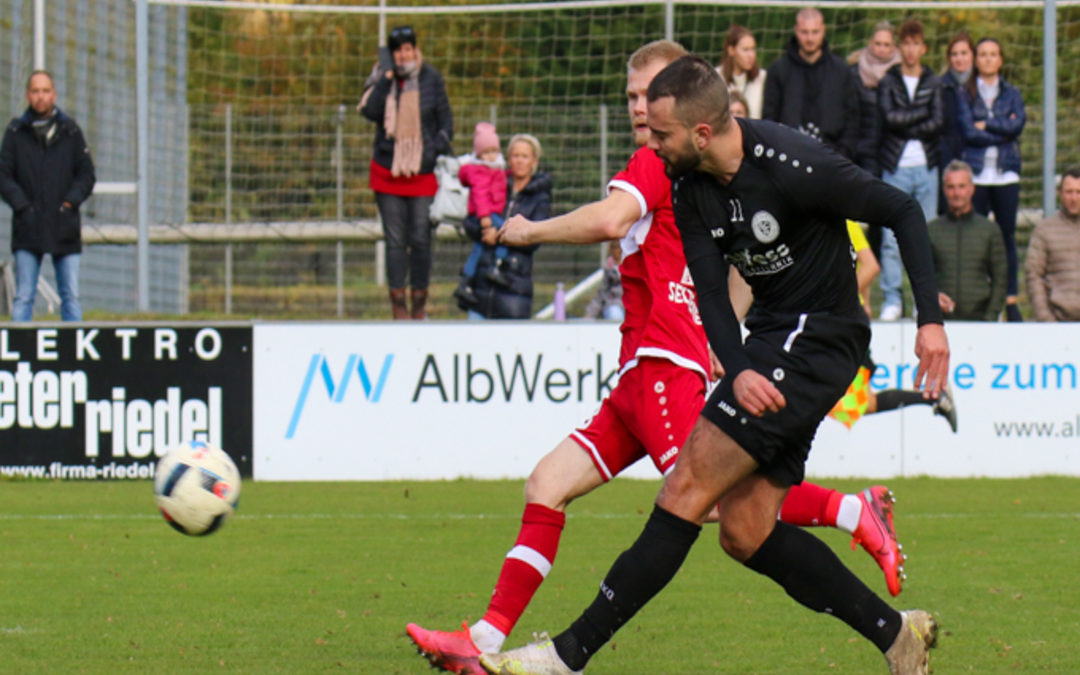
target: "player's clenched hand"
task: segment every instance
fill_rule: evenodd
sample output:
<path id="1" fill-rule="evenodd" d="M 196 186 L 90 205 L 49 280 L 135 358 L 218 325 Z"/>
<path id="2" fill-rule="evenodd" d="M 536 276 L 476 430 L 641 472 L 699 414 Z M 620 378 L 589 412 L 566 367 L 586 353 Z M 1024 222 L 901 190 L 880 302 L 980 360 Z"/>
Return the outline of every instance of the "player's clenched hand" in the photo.
<path id="1" fill-rule="evenodd" d="M 532 243 L 529 239 L 529 233 L 532 222 L 520 215 L 516 215 L 508 219 L 499 230 L 498 235 L 498 243 L 509 246 L 526 246 Z"/>
<path id="2" fill-rule="evenodd" d="M 946 383 L 948 374 L 949 360 L 949 348 L 947 338 L 943 326 L 939 324 L 925 324 L 919 328 L 916 339 L 915 352 L 919 359 L 919 363 L 914 382 L 916 390 L 924 390 L 924 396 L 936 399 Z"/>
<path id="3" fill-rule="evenodd" d="M 785 398 L 772 382 L 757 372 L 750 369 L 745 369 L 736 376 L 733 385 L 733 391 L 737 401 L 741 407 L 753 415 L 759 417 L 763 416 L 766 411 L 777 412 L 786 405 Z"/>

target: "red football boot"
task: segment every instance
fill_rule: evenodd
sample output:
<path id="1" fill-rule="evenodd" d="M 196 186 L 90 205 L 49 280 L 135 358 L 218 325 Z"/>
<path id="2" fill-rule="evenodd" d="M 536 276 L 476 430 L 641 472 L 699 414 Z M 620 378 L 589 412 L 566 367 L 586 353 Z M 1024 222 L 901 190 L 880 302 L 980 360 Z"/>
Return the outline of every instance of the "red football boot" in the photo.
<path id="1" fill-rule="evenodd" d="M 891 490 L 883 486 L 874 486 L 864 490 L 858 494 L 862 507 L 858 526 L 853 534 L 852 550 L 858 543 L 873 557 L 884 573 L 890 594 L 896 597 L 901 591 L 901 584 L 907 578 L 902 566 L 907 557 L 902 552 L 902 546 L 898 543 L 893 523 L 893 505 L 895 498 Z"/>
<path id="2" fill-rule="evenodd" d="M 460 675 L 484 675 L 485 671 L 480 665 L 478 658 L 481 652 L 473 642 L 467 625 L 463 622 L 461 630 L 450 632 L 428 630 L 410 622 L 407 626 L 407 633 L 417 647 L 418 651 L 428 659 L 432 666 Z"/>

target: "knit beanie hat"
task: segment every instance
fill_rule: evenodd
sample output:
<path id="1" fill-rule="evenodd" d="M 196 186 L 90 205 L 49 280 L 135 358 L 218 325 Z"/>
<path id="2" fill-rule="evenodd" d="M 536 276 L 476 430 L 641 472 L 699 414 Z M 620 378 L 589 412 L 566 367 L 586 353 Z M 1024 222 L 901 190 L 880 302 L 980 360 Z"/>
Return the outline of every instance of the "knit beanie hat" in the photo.
<path id="1" fill-rule="evenodd" d="M 475 126 L 473 148 L 474 155 L 478 156 L 488 149 L 500 147 L 500 141 L 494 125 L 489 122 L 480 122 Z"/>
<path id="2" fill-rule="evenodd" d="M 410 44 L 415 47 L 417 43 L 417 39 L 414 30 L 411 26 L 400 26 L 394 28 L 389 34 L 387 40 L 387 45 L 392 52 L 398 50 L 403 44 Z"/>

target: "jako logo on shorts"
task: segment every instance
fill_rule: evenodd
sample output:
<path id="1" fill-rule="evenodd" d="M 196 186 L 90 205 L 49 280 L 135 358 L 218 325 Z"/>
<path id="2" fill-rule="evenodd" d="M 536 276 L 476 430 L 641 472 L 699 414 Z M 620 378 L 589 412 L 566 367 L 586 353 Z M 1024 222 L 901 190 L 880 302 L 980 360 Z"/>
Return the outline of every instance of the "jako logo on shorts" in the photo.
<path id="1" fill-rule="evenodd" d="M 373 403 L 379 403 L 394 356 L 390 353 L 384 358 L 377 378 L 373 383 L 362 358 L 355 354 L 349 354 L 339 380 L 335 381 L 330 365 L 326 357 L 320 354 L 313 354 L 311 359 L 284 438 L 289 439 L 294 436 L 307 401 L 310 390 L 317 374 L 321 375 L 330 403 L 340 403 L 344 400 L 350 381 L 355 371 L 359 379 L 366 399 Z"/>

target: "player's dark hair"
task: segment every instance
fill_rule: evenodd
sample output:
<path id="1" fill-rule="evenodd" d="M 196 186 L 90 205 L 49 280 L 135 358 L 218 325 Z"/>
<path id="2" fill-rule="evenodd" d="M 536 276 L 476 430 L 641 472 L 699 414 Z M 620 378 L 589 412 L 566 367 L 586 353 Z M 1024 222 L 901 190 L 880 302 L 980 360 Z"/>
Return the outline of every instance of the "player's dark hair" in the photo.
<path id="1" fill-rule="evenodd" d="M 729 96 L 727 86 L 709 62 L 699 56 L 687 55 L 674 61 L 656 75 L 647 91 L 647 101 L 653 102 L 666 97 L 673 97 L 675 105 L 675 116 L 683 124 L 690 127 L 703 122 L 709 124 L 715 134 L 724 131 L 730 122 Z"/>
<path id="2" fill-rule="evenodd" d="M 901 25 L 898 31 L 898 41 L 902 42 L 906 39 L 912 39 L 916 38 L 925 42 L 923 23 L 917 19 L 912 18 L 904 21 Z"/>
<path id="3" fill-rule="evenodd" d="M 1059 187 L 1064 184 L 1064 178 L 1071 178 L 1080 180 L 1080 165 L 1072 165 L 1065 170 L 1062 175 L 1061 180 Z"/>

